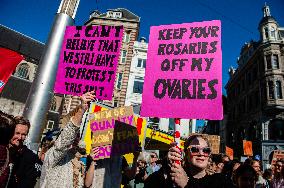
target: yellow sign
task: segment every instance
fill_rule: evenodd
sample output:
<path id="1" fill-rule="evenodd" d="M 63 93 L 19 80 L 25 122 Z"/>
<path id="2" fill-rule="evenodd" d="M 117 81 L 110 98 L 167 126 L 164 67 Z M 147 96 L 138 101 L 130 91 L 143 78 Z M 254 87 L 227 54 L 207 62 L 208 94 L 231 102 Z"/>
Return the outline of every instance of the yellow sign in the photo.
<path id="1" fill-rule="evenodd" d="M 122 114 L 129 114 L 130 112 L 134 113 L 129 109 L 132 109 L 132 107 L 128 107 L 118 108 L 114 110 L 110 110 L 111 108 L 104 107 L 103 105 L 95 104 L 97 103 L 92 103 L 90 113 L 90 118 L 91 122 L 95 119 L 99 121 L 101 121 L 98 119 L 109 119 L 112 117 L 117 117 L 121 115 Z M 137 129 L 137 131 L 141 145 L 144 145 L 145 139 L 145 131 L 147 123 L 147 122 L 146 118 L 139 117 L 138 115 L 134 114 L 134 125 Z M 91 152 L 92 144 L 92 134 L 91 126 L 90 122 L 88 122 L 85 135 L 84 140 L 86 144 L 86 149 L 88 155 Z M 111 135 L 110 136 L 109 134 L 107 139 L 105 134 L 100 137 L 95 139 L 101 139 L 98 141 L 105 141 L 107 142 Z M 126 134 L 131 134 L 129 133 L 128 133 Z M 123 135 L 122 135 L 120 136 L 125 136 Z"/>

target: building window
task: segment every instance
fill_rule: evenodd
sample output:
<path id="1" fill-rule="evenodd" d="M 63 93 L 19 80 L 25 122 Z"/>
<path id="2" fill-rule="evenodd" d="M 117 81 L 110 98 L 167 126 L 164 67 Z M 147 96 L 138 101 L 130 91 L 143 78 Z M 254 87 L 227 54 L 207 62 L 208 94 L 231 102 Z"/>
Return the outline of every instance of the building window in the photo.
<path id="1" fill-rule="evenodd" d="M 139 80 L 135 80 L 134 82 L 133 93 L 137 93 L 142 94 L 143 90 L 143 83 L 144 85 L 143 81 Z"/>
<path id="2" fill-rule="evenodd" d="M 118 18 L 122 18 L 122 13 L 120 12 L 115 12 L 114 14 L 115 16 L 113 17 Z"/>
<path id="3" fill-rule="evenodd" d="M 265 58 L 266 56 L 267 69 L 272 69 L 271 60 L 271 55 L 266 55 Z"/>
<path id="4" fill-rule="evenodd" d="M 56 111 L 56 100 L 55 96 L 52 100 L 50 108 L 51 111 Z"/>
<path id="5" fill-rule="evenodd" d="M 118 107 L 118 101 L 116 100 L 114 100 L 113 106 L 116 107 Z"/>
<path id="6" fill-rule="evenodd" d="M 107 13 L 107 17 L 113 17 L 113 12 L 112 11 L 108 11 Z"/>
<path id="7" fill-rule="evenodd" d="M 124 35 L 123 42 L 127 43 L 130 42 L 130 33 L 129 32 L 125 32 Z"/>
<path id="8" fill-rule="evenodd" d="M 251 75 L 251 73 L 248 73 L 247 76 L 247 80 L 249 86 L 252 82 Z"/>
<path id="9" fill-rule="evenodd" d="M 118 75 L 116 87 L 117 89 L 121 89 L 122 81 L 123 73 L 118 73 Z"/>
<path id="10" fill-rule="evenodd" d="M 278 55 L 272 55 L 272 68 L 275 69 L 279 69 Z"/>
<path id="11" fill-rule="evenodd" d="M 259 90 L 257 90 L 254 94 L 254 98 L 253 96 L 254 102 L 254 106 L 257 107 L 259 106 Z"/>
<path id="12" fill-rule="evenodd" d="M 127 51 L 125 50 L 122 51 L 121 59 L 121 63 L 125 63 L 126 61 Z"/>
<path id="13" fill-rule="evenodd" d="M 277 99 L 282 99 L 282 91 L 281 82 L 280 81 L 276 81 L 275 89 L 276 91 L 276 95 Z"/>
<path id="14" fill-rule="evenodd" d="M 269 92 L 269 99 L 274 99 L 274 91 L 273 82 L 271 81 L 268 82 Z"/>
<path id="15" fill-rule="evenodd" d="M 276 32 L 274 27 L 271 27 L 271 37 L 275 38 L 276 36 Z"/>
<path id="16" fill-rule="evenodd" d="M 146 59 L 144 59 L 138 58 L 138 60 L 137 67 L 140 68 L 146 68 Z"/>
<path id="17" fill-rule="evenodd" d="M 20 64 L 20 65 L 17 72 L 17 76 L 22 78 L 27 79 L 28 78 L 29 66 L 28 64 L 24 63 L 22 64 Z"/>
<path id="18" fill-rule="evenodd" d="M 253 105 L 253 99 L 252 95 L 253 94 L 249 95 L 248 106 L 248 110 L 254 109 L 253 108 L 252 103 Z"/>
<path id="19" fill-rule="evenodd" d="M 256 66 L 253 70 L 252 75 L 252 82 L 254 82 L 257 78 L 257 68 Z"/>
<path id="20" fill-rule="evenodd" d="M 47 127 L 45 128 L 52 130 L 54 126 L 54 121 L 50 120 L 48 120 L 47 125 Z"/>
<path id="21" fill-rule="evenodd" d="M 284 121 L 279 119 L 274 119 L 270 121 L 269 126 L 269 139 L 272 140 L 284 140 Z"/>
<path id="22" fill-rule="evenodd" d="M 173 131 L 175 126 L 175 122 L 174 118 L 169 118 L 169 131 Z"/>
<path id="23" fill-rule="evenodd" d="M 244 91 L 245 89 L 245 79 L 242 79 L 241 86 L 241 91 Z"/>
<path id="24" fill-rule="evenodd" d="M 264 28 L 265 33 L 265 37 L 267 40 L 269 36 L 268 32 L 268 28 L 266 28 L 268 27 Z"/>

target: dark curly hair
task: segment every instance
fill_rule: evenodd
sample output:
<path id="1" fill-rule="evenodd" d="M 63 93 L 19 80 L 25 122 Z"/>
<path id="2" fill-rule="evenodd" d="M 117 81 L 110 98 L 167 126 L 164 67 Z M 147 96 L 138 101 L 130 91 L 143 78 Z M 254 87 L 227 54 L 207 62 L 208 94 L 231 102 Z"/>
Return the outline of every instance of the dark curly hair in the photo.
<path id="1" fill-rule="evenodd" d="M 243 174 L 247 173 L 250 173 L 251 174 L 254 181 L 256 182 L 258 178 L 258 177 L 257 173 L 251 165 L 245 164 L 243 164 L 239 166 L 235 172 L 233 179 L 234 179 L 235 183 L 237 183 L 239 176 L 240 178 Z"/>
<path id="2" fill-rule="evenodd" d="M 1 111 L 0 112 L 0 144 L 3 145 L 8 145 L 8 144 L 10 140 L 13 136 L 16 124 L 13 116 L 5 113 Z"/>

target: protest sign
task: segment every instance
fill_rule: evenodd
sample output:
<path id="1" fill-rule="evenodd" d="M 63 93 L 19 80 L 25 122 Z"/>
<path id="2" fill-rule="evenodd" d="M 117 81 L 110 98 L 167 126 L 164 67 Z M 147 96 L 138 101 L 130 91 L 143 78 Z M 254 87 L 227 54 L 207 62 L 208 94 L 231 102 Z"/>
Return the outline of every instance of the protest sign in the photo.
<path id="1" fill-rule="evenodd" d="M 280 159 L 284 160 L 284 150 L 277 150 L 273 151 L 273 157 L 271 163 L 272 165 L 276 164 L 277 159 L 278 160 L 282 160 Z"/>
<path id="2" fill-rule="evenodd" d="M 226 146 L 225 148 L 225 152 L 227 156 L 228 156 L 230 160 L 233 160 L 233 149 L 229 147 Z"/>
<path id="3" fill-rule="evenodd" d="M 116 76 L 116 70 L 120 54 L 120 50 L 123 33 L 123 26 L 109 26 L 103 25 L 101 26 L 67 26 L 65 32 L 62 48 L 59 61 L 59 65 L 57 73 L 55 86 L 54 89 L 55 93 L 77 95 L 77 96 L 89 91 L 95 91 L 95 94 L 98 99 L 102 99 L 111 100 L 112 98 L 114 84 Z"/>
<path id="4" fill-rule="evenodd" d="M 216 135 L 213 135 L 203 134 L 204 137 L 206 137 L 211 145 L 212 150 L 212 154 L 218 154 L 220 153 L 219 149 L 220 151 L 220 136 Z"/>
<path id="5" fill-rule="evenodd" d="M 146 138 L 151 139 L 149 142 L 151 142 L 151 140 L 159 141 L 160 142 L 168 145 L 168 147 L 167 148 L 163 147 L 163 149 L 169 149 L 170 145 L 170 144 L 174 142 L 174 138 L 173 136 L 166 133 L 155 130 L 154 130 L 151 128 L 147 128 L 146 134 Z M 219 154 L 220 152 L 220 136 L 216 135 L 201 134 L 197 134 L 193 133 L 194 134 L 190 134 L 189 137 L 193 135 L 201 135 L 207 139 L 208 139 L 209 142 L 211 146 L 212 152 L 210 153 L 215 154 Z M 159 144 L 155 143 L 155 146 L 151 146 L 151 149 L 158 150 L 162 149 L 160 148 L 161 144 Z M 185 138 L 181 138 L 180 143 L 181 149 L 184 149 Z M 149 145 L 149 143 L 146 144 Z M 147 147 L 146 149 L 148 149 Z"/>
<path id="6" fill-rule="evenodd" d="M 140 142 L 142 147 L 144 146 L 145 142 L 146 132 L 146 128 L 147 120 L 148 119 L 144 118 L 138 116 L 140 115 L 134 114 L 134 118 L 132 124 L 137 130 L 137 131 L 139 138 L 139 142 Z M 94 133 L 91 130 L 90 122 L 88 122 L 84 136 L 84 140 L 86 144 L 86 150 L 87 154 L 90 154 L 93 141 L 92 138 Z M 91 114 L 93 113 L 107 111 L 111 109 L 101 104 L 91 103 L 90 110 Z M 127 160 L 129 158 L 125 155 L 126 157 Z"/>
<path id="7" fill-rule="evenodd" d="M 90 127 L 92 134 L 92 147 L 99 147 L 99 154 L 93 158 L 98 159 L 108 158 L 113 155 L 119 155 L 135 151 L 138 147 L 139 142 L 138 137 L 137 129 L 135 125 L 133 110 L 134 109 L 130 106 L 126 107 L 122 107 L 104 111 L 100 111 L 89 115 Z"/>
<path id="8" fill-rule="evenodd" d="M 221 40 L 221 22 L 217 20 L 211 21 L 179 24 L 156 26 L 151 26 L 147 57 L 147 63 L 144 86 L 142 97 L 141 116 L 150 117 L 173 118 L 185 118 L 221 120 L 223 116 L 222 109 L 222 63 Z"/>
<path id="9" fill-rule="evenodd" d="M 253 156 L 252 143 L 253 142 L 249 141 L 243 140 L 243 147 L 244 155 L 249 156 Z"/>

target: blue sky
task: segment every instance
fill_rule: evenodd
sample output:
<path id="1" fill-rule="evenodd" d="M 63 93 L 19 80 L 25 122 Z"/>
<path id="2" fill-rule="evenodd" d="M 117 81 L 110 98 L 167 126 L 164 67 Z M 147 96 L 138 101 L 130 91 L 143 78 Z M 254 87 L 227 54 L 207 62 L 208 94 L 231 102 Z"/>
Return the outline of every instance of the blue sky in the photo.
<path id="1" fill-rule="evenodd" d="M 178 0 L 174 1 L 170 0 L 81 0 L 78 9 L 75 21 L 75 25 L 82 25 L 88 20 L 90 12 L 98 8 L 100 12 L 104 12 L 108 9 L 119 8 L 126 8 L 141 17 L 140 29 L 140 33 L 139 37 L 143 36 L 148 39 L 150 26 L 155 25 L 160 25 L 178 23 L 186 23 L 198 21 L 221 19 L 222 25 L 222 40 L 223 62 L 223 87 L 228 82 L 228 70 L 230 66 L 236 67 L 236 61 L 241 48 L 244 43 L 251 40 L 259 40 L 258 24 L 263 15 L 262 8 L 265 2 L 270 6 L 271 13 L 278 22 L 280 26 L 284 27 L 284 0 L 192 0 Z M 0 24 L 4 25 L 42 42 L 46 41 L 53 22 L 54 16 L 59 6 L 61 0 L 1 0 L 0 13 Z"/>

